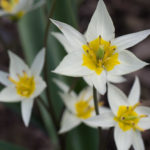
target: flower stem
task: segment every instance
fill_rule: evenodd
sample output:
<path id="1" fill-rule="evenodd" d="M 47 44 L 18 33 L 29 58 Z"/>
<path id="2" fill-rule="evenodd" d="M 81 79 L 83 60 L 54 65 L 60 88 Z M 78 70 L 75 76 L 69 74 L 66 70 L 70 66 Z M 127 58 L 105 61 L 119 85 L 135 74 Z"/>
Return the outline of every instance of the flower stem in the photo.
<path id="1" fill-rule="evenodd" d="M 94 104 L 96 115 L 100 115 L 98 103 L 97 95 L 97 91 L 95 87 L 93 85 L 93 94 Z M 101 145 L 103 145 L 102 138 L 102 132 L 100 127 L 98 127 L 99 137 L 99 150 L 103 150 L 103 146 Z"/>
<path id="2" fill-rule="evenodd" d="M 45 58 L 44 73 L 44 77 L 47 84 L 48 82 L 48 72 L 47 70 L 48 66 L 47 60 L 48 58 L 47 54 L 48 48 L 47 49 L 48 36 L 49 30 L 51 23 L 49 19 L 50 18 L 53 16 L 56 4 L 56 0 L 53 0 L 51 7 L 51 9 L 48 16 L 47 23 L 45 31 L 44 42 L 44 46 L 46 50 L 45 54 Z M 49 107 L 49 111 L 50 111 L 53 122 L 56 128 L 56 130 L 58 130 L 58 126 L 56 116 L 54 112 L 54 111 L 51 100 L 51 96 L 49 86 L 46 88 L 46 94 L 48 99 Z"/>
<path id="3" fill-rule="evenodd" d="M 48 66 L 47 59 L 48 61 L 48 56 L 47 54 L 48 50 L 47 46 L 48 42 L 47 44 L 48 40 L 49 30 L 51 23 L 49 19 L 50 18 L 53 16 L 56 5 L 56 1 L 58 0 L 53 0 L 52 4 L 51 5 L 51 9 L 49 13 L 46 27 L 45 31 L 44 42 L 44 46 L 46 50 L 45 54 L 45 58 L 44 73 L 44 77 L 47 84 L 48 82 L 48 72 L 47 70 Z M 46 89 L 46 93 L 48 100 L 49 106 L 49 110 L 50 116 L 51 116 L 56 129 L 56 132 L 58 133 L 59 128 L 59 124 L 58 124 L 56 116 L 54 112 L 53 105 L 51 99 L 50 88 L 49 85 Z M 65 150 L 64 139 L 62 135 L 57 134 L 58 138 L 59 140 L 59 145 L 61 150 Z"/>
<path id="4" fill-rule="evenodd" d="M 97 95 L 97 91 L 95 87 L 93 85 L 93 93 L 94 103 L 96 115 L 97 115 L 101 114 L 99 112 L 98 104 Z"/>

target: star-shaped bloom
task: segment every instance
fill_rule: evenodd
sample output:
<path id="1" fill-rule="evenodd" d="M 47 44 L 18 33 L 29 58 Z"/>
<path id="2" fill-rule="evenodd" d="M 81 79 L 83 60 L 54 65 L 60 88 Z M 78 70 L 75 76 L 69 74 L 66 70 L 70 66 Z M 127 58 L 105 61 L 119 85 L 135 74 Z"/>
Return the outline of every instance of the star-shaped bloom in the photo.
<path id="1" fill-rule="evenodd" d="M 139 32 L 130 34 L 115 38 L 115 30 L 114 26 L 103 1 L 99 0 L 97 7 L 88 26 L 86 33 L 83 35 L 69 25 L 52 19 L 51 20 L 62 32 L 64 34 L 56 33 L 52 33 L 63 45 L 68 53 L 54 71 L 56 73 L 69 76 L 78 77 L 83 77 L 90 86 L 94 85 L 97 90 L 103 95 L 106 91 L 106 82 L 110 81 L 111 82 L 118 83 L 124 81 L 124 78 L 120 75 L 124 75 L 136 71 L 148 64 L 140 60 L 133 54 L 129 51 L 127 49 L 135 45 L 144 39 L 150 34 L 150 30 L 146 30 Z"/>
<path id="2" fill-rule="evenodd" d="M 61 97 L 66 107 L 66 108 L 62 116 L 61 125 L 61 127 L 59 133 L 64 133 L 68 131 L 69 131 L 82 123 L 84 123 L 84 119 L 85 120 L 93 116 L 95 116 L 95 112 L 93 100 L 93 96 L 92 89 L 91 87 L 87 87 L 82 90 L 78 95 L 73 91 L 72 91 L 69 93 L 68 94 L 69 88 L 66 84 L 58 80 L 54 80 L 55 82 L 61 90 L 61 91 L 59 94 Z M 99 102 L 99 110 L 102 114 L 106 112 L 109 112 L 109 109 L 105 107 L 101 106 L 104 104 L 101 102 Z"/>
<path id="3" fill-rule="evenodd" d="M 23 120 L 26 126 L 28 126 L 31 114 L 34 101 L 34 99 L 42 93 L 46 86 L 46 84 L 42 79 L 40 76 L 41 71 L 42 71 L 45 58 L 45 49 L 43 48 L 38 54 L 35 58 L 32 64 L 30 70 L 29 68 L 22 59 L 21 59 L 15 54 L 9 51 L 8 53 L 9 55 L 10 61 L 9 74 L 5 72 L 1 71 L 0 72 L 0 82 L 5 86 L 6 86 L 0 93 L 0 101 L 3 102 L 21 102 L 21 111 Z"/>
<path id="4" fill-rule="evenodd" d="M 0 16 L 6 15 L 10 15 L 15 16 L 19 18 L 23 16 L 26 13 L 41 6 L 45 3 L 45 0 L 39 0 L 39 2 L 35 3 L 34 4 L 34 0 L 1 0 L 0 3 Z"/>
<path id="5" fill-rule="evenodd" d="M 141 106 L 139 101 L 140 97 L 140 86 L 138 78 L 136 78 L 132 88 L 127 99 L 126 95 L 123 92 L 116 87 L 110 84 L 108 84 L 108 98 L 110 106 L 112 111 L 109 112 L 89 119 L 85 121 L 88 124 L 94 127 L 99 127 L 97 126 L 106 127 L 113 127 L 114 125 L 114 136 L 116 145 L 118 150 L 128 150 L 133 144 L 134 149 L 137 150 L 144 150 L 144 146 L 140 131 L 141 132 L 150 129 L 150 108 L 145 106 Z"/>

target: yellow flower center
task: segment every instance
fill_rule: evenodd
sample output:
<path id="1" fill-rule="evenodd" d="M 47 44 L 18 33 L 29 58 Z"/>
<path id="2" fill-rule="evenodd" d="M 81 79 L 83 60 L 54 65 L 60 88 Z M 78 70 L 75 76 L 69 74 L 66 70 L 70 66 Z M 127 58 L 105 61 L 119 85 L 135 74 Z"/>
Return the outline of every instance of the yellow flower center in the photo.
<path id="1" fill-rule="evenodd" d="M 19 3 L 19 0 L 0 0 L 0 7 L 7 12 L 11 12 L 16 5 L 17 4 Z"/>
<path id="2" fill-rule="evenodd" d="M 84 98 L 84 93 L 82 97 L 75 105 L 75 107 L 77 114 L 76 112 L 77 117 L 81 118 L 82 119 L 86 119 L 92 116 L 93 111 L 95 110 L 93 105 L 92 107 L 90 103 L 93 98 L 93 96 L 89 97 L 86 101 Z M 99 102 L 99 106 L 102 106 L 103 104 L 103 102 Z"/>
<path id="3" fill-rule="evenodd" d="M 138 103 L 133 106 L 120 106 L 117 113 L 117 116 L 114 117 L 114 119 L 117 123 L 118 122 L 119 127 L 124 131 L 126 131 L 130 130 L 130 129 L 143 131 L 143 129 L 138 126 L 138 124 L 141 118 L 146 117 L 148 116 L 146 115 L 140 115 L 135 112 L 135 108 L 141 103 Z"/>
<path id="4" fill-rule="evenodd" d="M 16 89 L 17 93 L 23 97 L 29 98 L 31 96 L 35 90 L 35 81 L 33 76 L 31 77 L 28 76 L 26 72 L 25 73 L 24 71 L 23 76 L 18 75 L 19 80 L 17 81 L 10 77 L 9 78 L 9 79 L 12 83 L 16 85 Z"/>
<path id="5" fill-rule="evenodd" d="M 94 40 L 88 43 L 86 44 L 88 45 L 83 45 L 82 47 L 85 53 L 83 55 L 83 63 L 82 65 L 87 67 L 92 70 L 94 70 L 99 76 L 104 69 L 108 71 L 109 71 L 113 70 L 116 65 L 120 64 L 119 60 L 118 59 L 118 53 L 115 53 L 116 47 L 116 46 L 111 45 L 111 43 L 102 39 L 103 38 L 99 37 Z"/>

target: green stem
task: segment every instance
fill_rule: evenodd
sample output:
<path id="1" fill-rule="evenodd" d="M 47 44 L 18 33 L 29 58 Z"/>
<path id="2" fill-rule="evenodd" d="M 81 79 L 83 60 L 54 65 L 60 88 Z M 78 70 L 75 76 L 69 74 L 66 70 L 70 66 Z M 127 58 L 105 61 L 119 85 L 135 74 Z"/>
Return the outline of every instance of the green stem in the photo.
<path id="1" fill-rule="evenodd" d="M 96 115 L 97 115 L 101 114 L 99 112 L 98 102 L 97 97 L 97 91 L 95 87 L 93 85 L 93 92 L 94 104 Z"/>
<path id="2" fill-rule="evenodd" d="M 97 91 L 95 87 L 93 85 L 93 94 L 94 104 L 96 115 L 100 115 L 98 103 L 97 95 Z M 103 146 L 102 137 L 102 131 L 100 127 L 98 127 L 99 137 L 99 150 L 104 150 L 102 144 Z"/>
<path id="3" fill-rule="evenodd" d="M 47 60 L 48 56 L 47 54 L 48 50 L 47 46 L 48 42 L 47 44 L 48 40 L 49 30 L 51 23 L 49 19 L 50 18 L 53 16 L 56 5 L 56 0 L 53 0 L 50 12 L 49 13 L 46 27 L 45 31 L 44 42 L 44 46 L 46 50 L 45 57 L 44 73 L 44 77 L 46 82 L 48 83 L 48 70 L 47 72 L 48 65 Z M 51 100 L 51 96 L 49 86 L 46 89 L 46 94 L 48 99 L 49 107 L 48 112 L 49 112 L 51 116 L 56 129 L 57 135 L 58 137 L 61 150 L 65 150 L 65 144 L 64 146 L 65 141 L 64 140 L 63 135 L 59 135 L 58 132 L 59 128 L 59 124 L 57 122 L 56 116 L 54 112 L 53 105 Z M 46 109 L 48 108 L 46 107 L 45 107 Z"/>
<path id="4" fill-rule="evenodd" d="M 44 77 L 47 84 L 48 82 L 48 73 L 47 69 L 48 67 L 47 58 L 48 58 L 47 54 L 48 48 L 47 49 L 48 36 L 49 30 L 51 23 L 49 19 L 50 18 L 53 16 L 56 4 L 56 0 L 53 0 L 50 12 L 49 13 L 49 14 L 46 27 L 45 31 L 44 42 L 44 46 L 46 50 L 45 54 L 45 58 L 44 73 Z M 57 131 L 59 127 L 58 126 L 56 116 L 54 112 L 53 106 L 51 100 L 51 95 L 49 85 L 46 89 L 46 94 L 48 99 L 49 107 L 49 111 L 50 111 L 53 122 L 56 128 Z"/>

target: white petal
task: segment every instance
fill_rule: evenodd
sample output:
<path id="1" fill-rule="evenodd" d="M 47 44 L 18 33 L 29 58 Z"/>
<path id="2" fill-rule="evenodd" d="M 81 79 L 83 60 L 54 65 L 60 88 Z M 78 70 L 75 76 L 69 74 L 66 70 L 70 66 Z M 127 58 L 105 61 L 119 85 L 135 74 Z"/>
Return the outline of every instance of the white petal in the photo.
<path id="1" fill-rule="evenodd" d="M 12 85 L 10 84 L 12 83 L 8 80 L 9 74 L 5 72 L 1 71 L 0 72 L 0 83 L 6 86 Z"/>
<path id="2" fill-rule="evenodd" d="M 64 47 L 67 53 L 77 50 L 75 49 L 73 49 L 75 48 L 71 46 L 73 45 L 71 45 L 63 34 L 55 32 L 52 32 L 52 34 Z"/>
<path id="3" fill-rule="evenodd" d="M 94 72 L 92 71 L 86 67 L 82 65 L 83 63 L 82 57 L 82 53 L 79 51 L 75 51 L 70 53 L 66 56 L 65 57 L 58 66 L 53 72 L 64 75 L 76 77 L 80 77 L 91 74 L 92 73 Z"/>
<path id="4" fill-rule="evenodd" d="M 45 59 L 45 48 L 41 49 L 35 58 L 33 62 L 31 68 L 33 76 L 34 75 L 39 75 L 41 72 L 42 71 Z"/>
<path id="5" fill-rule="evenodd" d="M 133 144 L 133 148 L 136 150 L 145 150 L 144 143 L 140 132 L 136 131 L 135 133 L 134 131 Z"/>
<path id="6" fill-rule="evenodd" d="M 16 89 L 14 86 L 10 86 L 5 88 L 0 92 L 0 101 L 3 102 L 17 102 L 21 100 L 21 96 L 20 96 L 17 94 Z"/>
<path id="7" fill-rule="evenodd" d="M 57 79 L 53 79 L 54 83 L 65 93 L 68 93 L 70 89 L 70 87 L 68 85 L 61 81 Z M 69 94 L 74 96 L 75 97 L 76 97 L 76 93 L 73 91 L 72 90 Z"/>
<path id="8" fill-rule="evenodd" d="M 91 80 L 93 75 L 92 73 L 92 75 L 88 75 L 83 77 L 83 78 L 85 81 L 89 86 L 93 86 L 92 80 Z"/>
<path id="9" fill-rule="evenodd" d="M 120 129 L 118 125 L 117 124 L 114 130 L 114 136 L 116 145 L 118 150 L 129 150 L 130 147 L 132 143 L 133 131 L 131 130 L 125 132 L 121 130 L 123 129 Z"/>
<path id="10" fill-rule="evenodd" d="M 76 114 L 76 112 L 75 105 L 77 100 L 76 97 L 69 95 L 71 94 L 65 93 L 59 93 L 59 94 L 61 97 L 64 103 L 68 110 L 74 114 Z"/>
<path id="11" fill-rule="evenodd" d="M 75 29 L 69 25 L 62 22 L 51 19 L 52 23 L 56 25 L 63 33 L 66 38 L 71 45 L 73 48 L 74 46 L 74 49 L 78 50 L 82 50 L 82 46 L 86 44 L 86 40 L 85 40 L 84 36 Z"/>
<path id="12" fill-rule="evenodd" d="M 93 40 L 99 36 L 103 36 L 101 37 L 104 38 L 104 39 L 109 41 L 110 39 L 111 41 L 113 37 L 114 39 L 114 34 L 115 30 L 114 26 L 109 14 L 103 1 L 104 0 L 99 0 L 97 7 L 93 15 L 87 30 L 86 35 L 85 35 L 88 41 L 89 41 Z"/>
<path id="13" fill-rule="evenodd" d="M 93 89 L 90 87 L 85 87 L 80 93 L 78 97 L 78 100 L 81 100 L 83 97 L 84 95 L 84 100 L 86 100 L 90 97 L 93 96 Z M 92 100 L 91 99 L 91 101 L 92 101 Z"/>
<path id="14" fill-rule="evenodd" d="M 115 83 L 121 83 L 126 81 L 126 79 L 124 77 L 116 75 L 112 75 L 108 72 L 107 76 L 107 80 L 110 82 Z"/>
<path id="15" fill-rule="evenodd" d="M 140 87 L 140 83 L 138 77 L 136 77 L 133 85 L 129 94 L 128 99 L 130 105 L 134 105 L 139 102 L 140 98 L 140 89 L 141 91 Z"/>
<path id="16" fill-rule="evenodd" d="M 104 71 L 99 75 L 96 74 L 92 75 L 92 79 L 91 79 L 95 88 L 97 89 L 100 94 L 104 95 L 106 91 L 106 72 Z"/>
<path id="17" fill-rule="evenodd" d="M 8 52 L 10 59 L 10 65 L 9 72 L 10 70 L 10 75 L 13 79 L 17 79 L 17 77 L 18 79 L 17 74 L 21 74 L 19 75 L 23 74 L 24 70 L 27 74 L 29 72 L 29 68 L 28 67 L 21 58 L 20 58 L 15 54 L 10 51 Z"/>
<path id="18" fill-rule="evenodd" d="M 107 113 L 111 111 L 110 109 L 106 107 L 102 106 L 100 106 L 99 109 L 100 115 L 104 113 Z M 111 113 L 112 113 L 113 112 L 111 112 Z"/>
<path id="19" fill-rule="evenodd" d="M 14 15 L 19 12 L 21 11 L 25 11 L 25 8 L 28 7 L 29 0 L 28 1 L 26 0 L 19 0 L 19 3 L 13 7 L 13 11 L 12 9 L 11 14 L 15 14 Z M 30 0 L 32 1 L 34 0 Z"/>
<path id="20" fill-rule="evenodd" d="M 112 43 L 114 45 L 116 45 L 118 50 L 124 50 L 135 45 L 143 40 L 149 35 L 150 35 L 150 30 L 145 30 L 143 31 L 142 31 L 126 35 L 119 37 L 113 40 Z"/>
<path id="21" fill-rule="evenodd" d="M 114 116 L 112 112 L 111 111 L 109 112 L 103 113 L 97 116 L 92 117 L 83 121 L 84 123 L 92 127 L 102 127 L 106 128 L 111 127 L 115 125 Z"/>
<path id="22" fill-rule="evenodd" d="M 40 95 L 46 87 L 46 85 L 45 81 L 42 81 L 44 80 L 40 77 L 36 77 L 35 80 L 35 84 L 36 84 L 35 86 L 35 90 L 33 94 L 31 95 L 30 99 L 32 99 Z"/>
<path id="23" fill-rule="evenodd" d="M 135 111 L 139 114 L 144 115 L 142 114 L 150 116 L 150 107 L 143 106 L 140 106 L 136 107 Z"/>
<path id="24" fill-rule="evenodd" d="M 124 105 L 126 105 L 124 106 L 128 105 L 128 101 L 126 95 L 118 88 L 111 84 L 108 84 L 108 98 L 109 104 L 114 114 L 116 115 L 118 111 L 119 107 L 119 106 Z"/>
<path id="25" fill-rule="evenodd" d="M 21 106 L 22 118 L 26 127 L 27 125 L 28 127 L 30 119 L 32 111 L 33 104 L 34 100 L 32 99 L 25 99 L 21 102 Z"/>
<path id="26" fill-rule="evenodd" d="M 138 126 L 144 130 L 146 130 L 150 129 L 150 117 L 144 117 L 146 118 L 141 118 L 138 124 Z"/>
<path id="27" fill-rule="evenodd" d="M 68 111 L 66 109 L 65 112 L 64 111 L 63 116 L 61 122 L 61 130 L 60 128 L 59 133 L 64 133 L 68 131 L 69 131 L 77 126 L 81 123 L 80 119 L 79 119 Z"/>
<path id="28" fill-rule="evenodd" d="M 118 75 L 124 75 L 138 70 L 142 68 L 147 65 L 149 65 L 143 61 L 142 61 L 139 59 L 132 53 L 126 50 L 122 50 L 124 51 L 119 52 L 119 58 L 120 64 L 115 66 L 115 68 L 111 71 L 110 72 L 111 74 Z"/>

